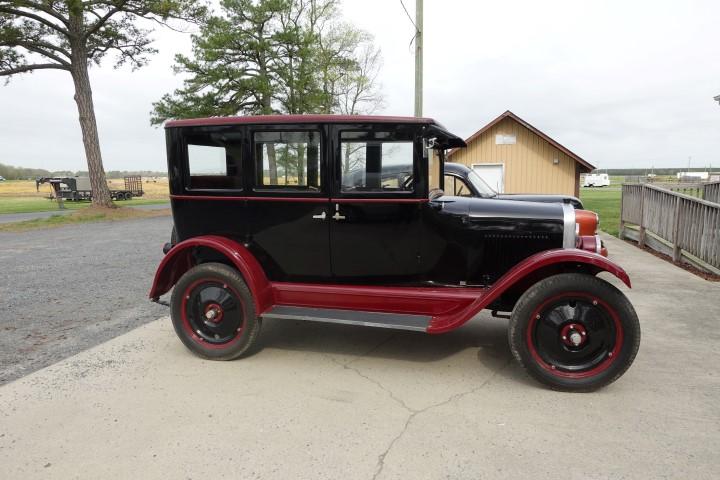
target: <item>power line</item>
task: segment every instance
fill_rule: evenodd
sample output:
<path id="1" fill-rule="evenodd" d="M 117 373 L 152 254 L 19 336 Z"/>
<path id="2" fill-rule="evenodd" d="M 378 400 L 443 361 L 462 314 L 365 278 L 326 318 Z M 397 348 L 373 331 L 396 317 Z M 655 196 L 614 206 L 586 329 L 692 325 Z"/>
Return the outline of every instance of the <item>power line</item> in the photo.
<path id="1" fill-rule="evenodd" d="M 415 22 L 409 13 L 405 5 L 404 4 L 403 0 L 399 0 L 401 5 L 407 16 L 410 21 L 414 27 L 417 35 L 418 30 L 417 26 L 415 23 Z"/>

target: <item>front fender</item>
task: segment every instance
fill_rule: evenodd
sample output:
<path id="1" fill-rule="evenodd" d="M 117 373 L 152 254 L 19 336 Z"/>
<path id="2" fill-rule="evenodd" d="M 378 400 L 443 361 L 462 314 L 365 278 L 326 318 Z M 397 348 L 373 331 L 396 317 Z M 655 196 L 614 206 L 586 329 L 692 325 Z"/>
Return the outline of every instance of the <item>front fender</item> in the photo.
<path id="1" fill-rule="evenodd" d="M 252 295 L 258 316 L 272 305 L 272 291 L 268 280 L 261 266 L 249 250 L 241 244 L 225 237 L 209 235 L 196 237 L 181 242 L 172 247 L 163 259 L 157 269 L 149 295 L 151 299 L 156 300 L 171 289 L 184 273 L 196 264 L 192 254 L 193 250 L 198 247 L 203 247 L 216 251 L 228 259 L 242 275 Z"/>
<path id="2" fill-rule="evenodd" d="M 521 282 L 530 278 L 536 281 L 564 271 L 580 269 L 594 275 L 604 271 L 610 272 L 631 289 L 631 284 L 628 274 L 618 265 L 599 254 L 577 249 L 556 249 L 538 253 L 519 263 L 500 278 L 471 304 L 459 313 L 434 317 L 428 328 L 428 333 L 443 333 L 459 327 L 468 321 L 500 297 L 507 290 Z"/>

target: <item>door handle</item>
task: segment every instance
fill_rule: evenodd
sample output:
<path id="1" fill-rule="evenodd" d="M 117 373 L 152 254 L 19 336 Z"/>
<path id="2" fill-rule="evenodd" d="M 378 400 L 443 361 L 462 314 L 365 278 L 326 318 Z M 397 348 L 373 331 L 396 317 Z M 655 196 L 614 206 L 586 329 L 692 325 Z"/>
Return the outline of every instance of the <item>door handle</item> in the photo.
<path id="1" fill-rule="evenodd" d="M 326 218 L 326 213 L 324 210 L 321 214 L 315 215 L 312 216 L 313 219 L 318 219 L 325 220 Z"/>
<path id="2" fill-rule="evenodd" d="M 340 214 L 339 209 L 339 204 L 336 204 L 336 211 L 332 218 L 337 221 L 344 220 L 345 220 L 346 217 Z"/>

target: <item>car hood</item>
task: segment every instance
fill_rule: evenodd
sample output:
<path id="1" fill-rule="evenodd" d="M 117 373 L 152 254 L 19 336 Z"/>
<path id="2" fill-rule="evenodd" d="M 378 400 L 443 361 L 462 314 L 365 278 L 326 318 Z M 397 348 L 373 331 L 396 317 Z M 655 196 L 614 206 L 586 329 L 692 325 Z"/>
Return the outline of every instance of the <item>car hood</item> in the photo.
<path id="1" fill-rule="evenodd" d="M 498 194 L 495 198 L 503 200 L 526 201 L 530 202 L 553 203 L 570 203 L 576 209 L 583 209 L 583 204 L 577 197 L 566 195 L 538 194 Z"/>

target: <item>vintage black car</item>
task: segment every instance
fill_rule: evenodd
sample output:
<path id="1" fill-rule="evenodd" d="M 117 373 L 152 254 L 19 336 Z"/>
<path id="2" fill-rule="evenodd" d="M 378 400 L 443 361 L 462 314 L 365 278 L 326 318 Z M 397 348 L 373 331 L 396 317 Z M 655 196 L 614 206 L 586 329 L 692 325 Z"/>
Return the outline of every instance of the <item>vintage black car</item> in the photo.
<path id="1" fill-rule="evenodd" d="M 548 203 L 569 203 L 577 210 L 583 209 L 583 205 L 580 199 L 574 196 L 553 194 L 501 194 L 494 191 L 482 178 L 478 173 L 463 164 L 448 162 L 444 164 L 445 188 L 447 194 L 459 196 L 471 196 L 485 198 L 492 198 L 504 200 L 529 201 Z"/>
<path id="2" fill-rule="evenodd" d="M 257 340 L 264 319 L 304 320 L 419 331 L 436 334 L 456 329 L 485 309 L 509 319 L 509 341 L 514 356 L 533 377 L 557 389 L 591 390 L 614 381 L 632 364 L 641 339 L 638 319 L 629 301 L 615 286 L 595 276 L 606 270 L 630 287 L 628 274 L 578 237 L 575 210 L 569 203 L 546 203 L 448 195 L 443 192 L 443 163 L 446 149 L 465 146 L 463 141 L 430 118 L 308 115 L 217 118 L 170 121 L 166 126 L 170 188 L 176 243 L 166 245 L 166 255 L 158 268 L 149 296 L 156 301 L 172 288 L 171 317 L 178 336 L 189 349 L 207 359 L 230 360 L 248 353 Z"/>

